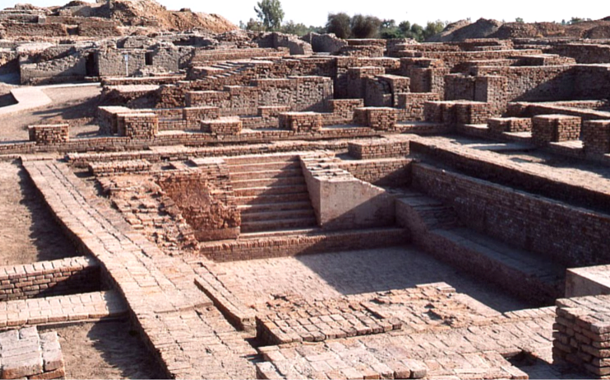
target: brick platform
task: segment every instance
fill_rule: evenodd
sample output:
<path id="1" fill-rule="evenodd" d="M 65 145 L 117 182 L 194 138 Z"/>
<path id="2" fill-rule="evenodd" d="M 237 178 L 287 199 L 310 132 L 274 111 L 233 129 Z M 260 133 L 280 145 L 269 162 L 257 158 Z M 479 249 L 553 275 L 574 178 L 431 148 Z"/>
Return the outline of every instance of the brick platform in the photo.
<path id="1" fill-rule="evenodd" d="M 59 379 L 65 377 L 64 361 L 58 338 L 57 333 L 53 332 L 39 333 L 34 326 L 33 328 L 24 328 L 20 330 L 13 330 L 0 333 L 0 356 L 2 359 L 2 366 L 0 370 L 0 377 L 3 379 L 18 379 L 22 378 L 33 379 Z"/>

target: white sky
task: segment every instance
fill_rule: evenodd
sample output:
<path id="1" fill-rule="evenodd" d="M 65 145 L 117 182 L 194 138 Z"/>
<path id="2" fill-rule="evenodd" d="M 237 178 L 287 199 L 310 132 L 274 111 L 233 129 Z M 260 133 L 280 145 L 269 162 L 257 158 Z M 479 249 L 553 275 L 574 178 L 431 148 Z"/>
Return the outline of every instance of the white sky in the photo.
<path id="1" fill-rule="evenodd" d="M 372 15 L 384 19 L 394 19 L 398 23 L 406 20 L 424 25 L 428 21 L 438 20 L 451 22 L 467 18 L 475 21 L 480 17 L 508 21 L 513 21 L 519 16 L 527 22 L 568 20 L 573 17 L 598 19 L 610 16 L 610 2 L 606 0 L 555 1 L 515 0 L 504 1 L 484 0 L 419 0 L 409 1 L 370 0 L 366 1 L 356 0 L 282 0 L 282 6 L 285 12 L 285 21 L 301 22 L 307 25 L 321 26 L 325 24 L 329 13 L 345 12 L 351 15 L 356 14 Z M 236 24 L 255 17 L 254 7 L 258 0 L 217 0 L 213 1 L 199 0 L 156 0 L 171 10 L 189 8 L 195 11 L 220 14 Z M 0 0 L 0 9 L 12 6 L 17 3 L 29 3 L 40 6 L 63 5 L 70 0 Z"/>

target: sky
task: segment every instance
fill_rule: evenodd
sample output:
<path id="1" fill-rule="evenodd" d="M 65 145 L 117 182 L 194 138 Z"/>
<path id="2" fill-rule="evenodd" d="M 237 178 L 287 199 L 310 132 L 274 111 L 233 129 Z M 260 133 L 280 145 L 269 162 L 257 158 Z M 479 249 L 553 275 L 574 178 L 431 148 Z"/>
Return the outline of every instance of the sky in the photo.
<path id="1" fill-rule="evenodd" d="M 397 23 L 404 21 L 425 25 L 427 21 L 439 20 L 452 22 L 469 18 L 474 22 L 479 18 L 490 18 L 502 21 L 513 21 L 518 17 L 523 18 L 525 22 L 569 20 L 574 17 L 598 19 L 610 16 L 610 2 L 606 0 L 554 1 L 524 0 L 497 1 L 489 0 L 462 1 L 458 0 L 424 0 L 408 1 L 370 0 L 366 1 L 356 0 L 283 0 L 281 3 L 285 13 L 284 21 L 292 21 L 308 25 L 321 26 L 325 24 L 329 13 L 345 12 L 351 15 L 358 14 L 371 15 L 384 19 L 394 19 Z M 246 22 L 251 18 L 255 18 L 254 8 L 258 0 L 156 0 L 171 10 L 177 10 L 181 8 L 189 8 L 194 11 L 219 14 L 237 25 L 241 21 Z M 70 0 L 0 0 L 0 9 L 12 6 L 17 3 L 29 3 L 40 6 L 63 5 Z"/>

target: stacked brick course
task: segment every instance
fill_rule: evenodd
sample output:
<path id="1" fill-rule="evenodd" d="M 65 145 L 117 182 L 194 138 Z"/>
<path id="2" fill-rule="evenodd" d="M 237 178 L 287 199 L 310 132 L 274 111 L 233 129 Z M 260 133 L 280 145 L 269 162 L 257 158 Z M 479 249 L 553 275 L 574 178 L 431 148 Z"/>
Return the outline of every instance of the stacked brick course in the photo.
<path id="1" fill-rule="evenodd" d="M 101 287 L 100 280 L 99 264 L 90 258 L 84 257 L 71 258 L 52 261 L 39 262 L 32 264 L 0 267 L 0 301 L 23 299 L 35 297 L 97 290 Z"/>
<path id="2" fill-rule="evenodd" d="M 152 139 L 157 135 L 159 128 L 159 123 L 157 115 L 153 113 L 141 113 L 137 114 L 118 114 L 118 132 L 119 136 L 124 136 L 133 139 Z"/>
<path id="3" fill-rule="evenodd" d="M 213 120 L 201 120 L 200 125 L 201 131 L 206 133 L 210 133 L 221 136 L 228 135 L 237 135 L 241 133 L 242 129 L 242 122 L 239 117 L 223 117 Z"/>
<path id="4" fill-rule="evenodd" d="M 610 120 L 597 120 L 593 121 L 589 121 L 583 122 L 582 129 L 582 137 L 584 144 L 584 149 L 586 154 L 595 155 L 602 155 L 610 153 Z"/>
<path id="5" fill-rule="evenodd" d="M 322 124 L 322 114 L 311 112 L 288 112 L 279 114 L 279 128 L 300 132 L 313 132 L 321 130 Z"/>
<path id="6" fill-rule="evenodd" d="M 577 117 L 562 115 L 542 115 L 533 117 L 532 134 L 533 142 L 539 145 L 544 145 L 553 142 L 561 142 L 565 141 L 578 140 L 580 135 L 581 122 L 581 118 Z"/>
<path id="7" fill-rule="evenodd" d="M 432 101 L 440 101 L 440 95 L 436 93 L 398 93 L 395 98 L 395 106 L 401 109 L 405 109 L 405 112 L 402 114 L 401 119 L 418 121 L 424 120 L 424 103 Z"/>
<path id="8" fill-rule="evenodd" d="M 579 367 L 595 378 L 605 379 L 610 377 L 610 309 L 609 305 L 610 296 L 591 296 L 557 300 L 556 320 L 554 326 L 553 356 L 556 361 L 564 361 Z"/>
<path id="9" fill-rule="evenodd" d="M 397 111 L 395 108 L 383 107 L 366 107 L 355 109 L 354 118 L 354 122 L 355 124 L 367 126 L 377 130 L 389 131 L 394 129 L 397 118 Z"/>
<path id="10" fill-rule="evenodd" d="M 56 332 L 47 332 L 39 334 L 35 327 L 31 327 L 18 330 L 13 330 L 0 333 L 0 341 L 2 343 L 0 350 L 0 354 L 2 358 L 2 368 L 0 371 L 0 376 L 4 379 L 18 379 L 22 378 L 33 379 L 55 379 L 64 378 L 65 374 L 64 360 L 58 337 Z"/>
<path id="11" fill-rule="evenodd" d="M 28 127 L 29 137 L 30 141 L 34 141 L 38 144 L 44 145 L 49 144 L 55 144 L 64 143 L 69 141 L 69 124 L 58 124 L 56 125 L 37 125 Z"/>
<path id="12" fill-rule="evenodd" d="M 370 159 L 374 158 L 397 157 L 409 155 L 409 141 L 395 141 L 391 139 L 371 139 L 369 140 L 360 140 L 348 143 L 348 151 L 351 156 L 358 159 Z"/>
<path id="13" fill-rule="evenodd" d="M 516 132 L 530 132 L 532 127 L 532 120 L 529 118 L 518 118 L 511 117 L 507 118 L 489 118 L 487 121 L 490 132 L 495 135 L 500 135 L 505 132 L 515 133 Z"/>

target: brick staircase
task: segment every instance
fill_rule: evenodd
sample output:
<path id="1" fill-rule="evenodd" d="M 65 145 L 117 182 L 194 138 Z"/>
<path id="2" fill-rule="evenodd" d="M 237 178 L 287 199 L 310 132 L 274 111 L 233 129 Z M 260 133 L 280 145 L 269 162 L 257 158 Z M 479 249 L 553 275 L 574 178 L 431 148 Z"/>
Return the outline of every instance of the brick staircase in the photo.
<path id="1" fill-rule="evenodd" d="M 231 180 L 242 219 L 241 230 L 242 234 L 272 231 L 307 229 L 316 226 L 316 219 L 298 157 L 297 155 L 255 155 L 224 159 L 230 171 Z"/>
<path id="2" fill-rule="evenodd" d="M 565 268 L 538 255 L 512 246 L 461 225 L 455 211 L 441 202 L 414 191 L 406 191 L 399 201 L 402 209 L 402 222 L 410 231 L 415 243 L 433 256 L 475 276 L 496 284 L 516 296 L 529 302 L 537 303 L 552 304 L 556 298 L 563 296 Z"/>

